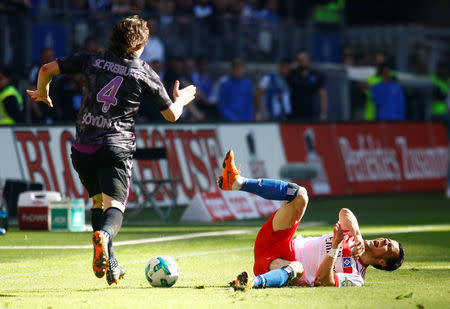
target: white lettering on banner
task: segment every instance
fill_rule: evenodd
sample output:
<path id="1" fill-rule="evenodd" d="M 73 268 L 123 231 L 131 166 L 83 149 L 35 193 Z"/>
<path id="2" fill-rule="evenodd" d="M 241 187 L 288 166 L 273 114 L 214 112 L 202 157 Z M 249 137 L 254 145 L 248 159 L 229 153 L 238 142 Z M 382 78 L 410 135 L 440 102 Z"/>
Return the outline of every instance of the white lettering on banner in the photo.
<path id="1" fill-rule="evenodd" d="M 398 136 L 395 140 L 400 150 L 403 167 L 403 175 L 406 180 L 421 179 L 432 179 L 445 178 L 447 175 L 448 152 L 446 147 L 420 148 L 408 148 L 406 137 Z"/>
<path id="2" fill-rule="evenodd" d="M 267 200 L 255 195 L 251 195 L 251 201 L 259 214 L 260 217 L 265 217 L 269 216 L 274 212 L 282 205 L 283 201 L 279 201 Z"/>
<path id="3" fill-rule="evenodd" d="M 224 200 L 221 196 L 217 198 L 211 197 L 203 197 L 203 200 L 207 209 L 208 209 L 214 220 L 215 219 L 222 220 L 225 218 L 233 217 L 230 211 L 226 205 Z"/>
<path id="4" fill-rule="evenodd" d="M 401 165 L 397 157 L 395 148 L 383 148 L 380 141 L 374 142 L 373 136 L 367 136 L 358 136 L 358 149 L 352 149 L 351 145 L 346 137 L 338 137 L 339 144 L 345 167 L 347 177 L 350 182 L 383 181 L 398 180 L 402 179 L 402 175 L 405 180 L 436 179 L 446 178 L 447 170 L 448 151 L 446 147 L 438 147 L 408 148 L 406 137 L 399 136 L 394 139 L 400 155 Z"/>
<path id="5" fill-rule="evenodd" d="M 266 200 L 256 195 L 241 191 L 224 191 L 220 190 L 220 191 L 198 193 L 191 201 L 188 206 L 181 219 L 183 221 L 194 221 L 198 220 L 205 221 L 217 221 L 234 220 L 264 217 L 269 216 L 281 206 L 283 202 L 279 201 Z M 207 217 L 203 216 L 206 211 L 209 215 Z"/>
<path id="6" fill-rule="evenodd" d="M 178 202 L 182 204 L 188 202 L 196 192 L 207 191 L 216 186 L 216 178 L 222 168 L 219 164 L 223 155 L 215 127 L 199 125 L 200 126 L 178 126 L 173 129 L 167 126 L 138 126 L 136 133 L 137 142 L 139 147 L 166 147 L 168 156 L 168 164 L 163 160 L 159 162 L 139 162 L 134 171 L 139 179 L 142 176 L 154 178 L 165 177 L 169 167 L 172 178 L 177 178 L 181 180 L 178 191 Z M 60 192 L 66 196 L 76 198 L 88 198 L 70 161 L 70 147 L 74 139 L 74 127 L 41 128 L 23 128 L 14 130 L 14 135 L 17 146 L 17 159 L 23 163 L 25 179 L 42 182 L 47 190 Z M 162 189 L 156 196 L 157 201 L 161 203 L 167 202 L 172 197 L 169 186 L 163 184 Z M 91 119 L 84 119 L 84 122 L 104 124 L 103 120 L 99 117 L 91 117 Z M 130 205 L 137 201 L 136 195 L 131 189 L 129 199 Z"/>
<path id="7" fill-rule="evenodd" d="M 29 214 L 23 214 L 21 217 L 22 222 L 27 222 L 31 223 L 36 222 L 46 222 L 48 217 L 47 215 L 41 215 L 33 214 L 27 215 Z"/>
<path id="8" fill-rule="evenodd" d="M 100 128 L 111 128 L 112 124 L 111 120 L 106 118 L 102 115 L 97 116 L 93 115 L 90 112 L 86 114 L 83 114 L 82 119 L 83 117 L 82 124 L 93 126 Z"/>
<path id="9" fill-rule="evenodd" d="M 221 194 L 225 200 L 228 207 L 237 219 L 257 218 L 260 216 L 254 204 L 251 199 L 254 195 L 241 191 L 220 191 Z"/>
<path id="10" fill-rule="evenodd" d="M 393 180 L 401 180 L 401 169 L 396 157 L 396 153 L 395 149 L 389 148 L 382 148 L 381 142 L 375 143 L 373 137 L 369 135 L 365 137 L 360 135 L 358 137 L 358 149 L 352 149 L 347 137 L 339 137 L 338 140 L 348 180 L 351 182 L 380 181 Z"/>

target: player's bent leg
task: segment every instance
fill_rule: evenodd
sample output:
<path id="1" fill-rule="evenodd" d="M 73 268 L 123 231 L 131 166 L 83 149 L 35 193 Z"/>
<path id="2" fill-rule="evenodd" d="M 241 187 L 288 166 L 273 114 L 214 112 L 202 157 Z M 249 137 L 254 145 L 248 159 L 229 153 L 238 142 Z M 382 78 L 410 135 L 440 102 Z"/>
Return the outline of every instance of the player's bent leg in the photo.
<path id="1" fill-rule="evenodd" d="M 103 213 L 103 199 L 101 193 L 93 196 L 93 207 L 91 211 L 91 222 L 94 233 L 92 238 L 94 250 L 93 265 L 93 270 L 96 277 L 101 278 L 106 274 L 107 270 L 108 252 L 107 248 L 109 236 L 100 231 L 101 230 Z"/>
<path id="2" fill-rule="evenodd" d="M 293 273 L 286 285 L 293 285 L 298 282 L 302 276 L 304 271 L 303 265 L 300 262 L 296 261 L 289 261 L 279 258 L 278 258 L 274 260 L 269 264 L 269 270 L 274 270 L 282 268 L 286 266 L 288 266 L 292 268 Z"/>
<path id="3" fill-rule="evenodd" d="M 309 199 L 308 197 L 307 190 L 303 187 L 296 185 L 297 187 L 296 196 L 290 201 L 285 202 L 278 210 L 275 214 L 272 223 L 274 232 L 288 229 L 298 223 L 302 218 L 306 210 Z"/>
<path id="4" fill-rule="evenodd" d="M 237 276 L 237 277 L 234 281 L 230 282 L 230 286 L 237 290 L 257 288 L 265 288 L 282 287 L 287 285 L 296 283 L 300 279 L 303 274 L 303 267 L 301 263 L 296 261 L 288 261 L 279 258 L 271 262 L 270 267 L 270 271 L 252 278 L 247 272 L 243 272 Z"/>
<path id="5" fill-rule="evenodd" d="M 106 232 L 110 236 L 108 245 L 108 249 L 109 259 L 107 264 L 107 268 L 106 279 L 109 285 L 115 283 L 117 284 L 119 280 L 123 278 L 125 274 L 125 270 L 119 266 L 118 262 L 114 255 L 113 239 L 117 234 L 121 227 L 123 219 L 123 213 L 125 209 L 125 205 L 119 201 L 108 195 L 103 193 L 104 209 L 105 209 L 104 213 L 103 218 L 102 230 Z"/>
<path id="6" fill-rule="evenodd" d="M 94 232 L 100 230 L 101 228 L 102 223 L 103 207 L 103 198 L 101 193 L 97 194 L 92 197 L 93 203 L 93 205 L 91 211 L 91 224 Z"/>
<path id="7" fill-rule="evenodd" d="M 96 277 L 100 278 L 104 277 L 107 271 L 108 259 L 108 248 L 109 236 L 107 232 L 101 231 L 94 231 L 92 238 L 94 250 L 93 265 L 93 271 Z"/>

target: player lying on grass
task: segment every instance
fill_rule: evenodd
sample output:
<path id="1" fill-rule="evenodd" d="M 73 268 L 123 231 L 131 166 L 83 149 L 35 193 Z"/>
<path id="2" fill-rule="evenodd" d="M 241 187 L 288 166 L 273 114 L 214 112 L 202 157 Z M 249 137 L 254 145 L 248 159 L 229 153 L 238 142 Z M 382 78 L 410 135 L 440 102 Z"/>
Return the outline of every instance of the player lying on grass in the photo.
<path id="1" fill-rule="evenodd" d="M 113 28 L 110 39 L 111 47 L 105 52 L 96 54 L 88 53 L 80 53 L 44 65 L 39 71 L 37 90 L 28 90 L 29 95 L 37 102 L 43 102 L 52 107 L 52 102 L 49 96 L 49 85 L 54 75 L 62 73 L 72 74 L 83 73 L 86 82 L 83 88 L 82 104 L 76 124 L 76 139 L 73 145 L 71 157 L 73 165 L 93 201 L 92 218 L 94 254 L 93 263 L 93 271 L 99 279 L 106 275 L 108 284 L 116 283 L 126 273 L 118 264 L 113 251 L 112 240 L 117 234 L 121 226 L 128 196 L 130 183 L 132 154 L 136 147 L 134 127 L 136 115 L 144 93 L 150 94 L 150 101 L 158 108 L 165 119 L 171 122 L 176 121 L 182 113 L 184 107 L 194 99 L 196 88 L 192 85 L 180 90 L 178 81 L 176 81 L 173 92 L 174 102 L 172 102 L 158 76 L 147 63 L 139 59 L 148 40 L 149 32 L 146 22 L 135 15 L 121 20 Z"/>
<path id="2" fill-rule="evenodd" d="M 251 288 L 281 287 L 287 285 L 318 286 L 363 286 L 366 269 L 370 264 L 378 269 L 392 271 L 400 267 L 404 259 L 404 251 L 402 245 L 397 241 L 385 238 L 379 238 L 372 240 L 364 240 L 360 232 L 357 220 L 353 213 L 349 210 L 344 208 L 339 213 L 339 219 L 334 228 L 333 234 L 324 235 L 319 237 L 293 237 L 309 203 L 306 189 L 296 184 L 278 180 L 264 179 L 248 179 L 241 176 L 234 163 L 234 153 L 230 149 L 223 162 L 223 171 L 218 180 L 219 187 L 223 190 L 240 190 L 252 193 L 271 200 L 285 200 L 283 204 L 268 220 L 259 231 L 254 246 L 254 273 L 257 277 L 252 277 L 245 271 L 229 284 L 236 289 Z"/>

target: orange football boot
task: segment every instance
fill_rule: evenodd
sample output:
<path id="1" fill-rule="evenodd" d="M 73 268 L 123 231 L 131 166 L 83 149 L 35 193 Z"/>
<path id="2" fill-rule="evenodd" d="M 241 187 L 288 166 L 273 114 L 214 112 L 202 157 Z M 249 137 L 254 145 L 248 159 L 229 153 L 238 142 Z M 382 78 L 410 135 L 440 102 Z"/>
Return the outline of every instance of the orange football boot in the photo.
<path id="1" fill-rule="evenodd" d="M 105 276 L 107 272 L 108 260 L 108 235 L 101 231 L 97 231 L 93 233 L 92 239 L 94 248 L 93 267 L 93 271 L 96 277 L 101 278 Z"/>
<path id="2" fill-rule="evenodd" d="M 248 290 L 253 288 L 255 278 L 250 276 L 249 275 L 246 271 L 243 272 L 237 276 L 237 278 L 229 283 L 230 287 L 232 287 L 235 291 L 240 290 Z"/>
<path id="3" fill-rule="evenodd" d="M 232 190 L 232 186 L 235 181 L 240 174 L 240 167 L 238 168 L 237 169 L 234 160 L 234 154 L 233 150 L 229 150 L 226 154 L 225 158 L 224 158 L 222 166 L 223 166 L 222 176 L 219 177 L 217 182 L 219 186 L 222 190 Z"/>

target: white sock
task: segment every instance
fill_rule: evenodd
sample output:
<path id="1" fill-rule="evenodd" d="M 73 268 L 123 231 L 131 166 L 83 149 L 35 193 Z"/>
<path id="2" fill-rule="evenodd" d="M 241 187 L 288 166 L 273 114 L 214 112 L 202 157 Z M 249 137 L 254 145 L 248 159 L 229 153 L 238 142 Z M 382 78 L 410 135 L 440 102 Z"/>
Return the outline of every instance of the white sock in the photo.
<path id="1" fill-rule="evenodd" d="M 242 186 L 243 183 L 245 182 L 246 178 L 239 175 L 238 175 L 237 179 L 235 181 L 232 186 L 232 190 L 240 190 Z"/>

